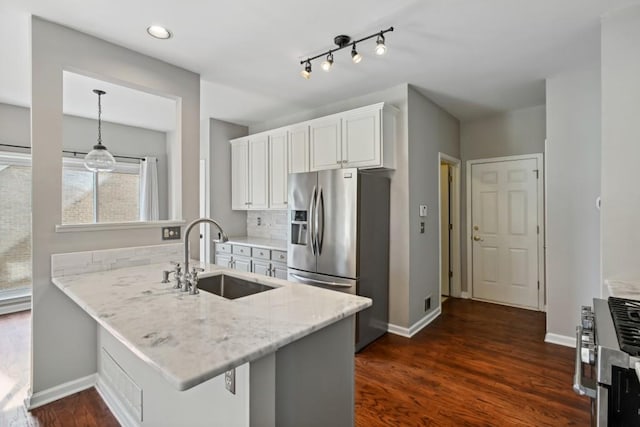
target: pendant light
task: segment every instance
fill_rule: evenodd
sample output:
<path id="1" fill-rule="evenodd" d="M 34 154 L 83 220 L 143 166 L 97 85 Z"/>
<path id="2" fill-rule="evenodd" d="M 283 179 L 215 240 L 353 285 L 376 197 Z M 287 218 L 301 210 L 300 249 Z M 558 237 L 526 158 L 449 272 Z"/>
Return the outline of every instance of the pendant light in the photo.
<path id="1" fill-rule="evenodd" d="M 113 156 L 102 143 L 101 132 L 101 96 L 107 92 L 98 89 L 94 89 L 93 92 L 98 95 L 98 133 L 97 144 L 93 146 L 93 149 L 85 157 L 84 164 L 87 169 L 93 172 L 108 172 L 115 169 L 115 160 Z"/>

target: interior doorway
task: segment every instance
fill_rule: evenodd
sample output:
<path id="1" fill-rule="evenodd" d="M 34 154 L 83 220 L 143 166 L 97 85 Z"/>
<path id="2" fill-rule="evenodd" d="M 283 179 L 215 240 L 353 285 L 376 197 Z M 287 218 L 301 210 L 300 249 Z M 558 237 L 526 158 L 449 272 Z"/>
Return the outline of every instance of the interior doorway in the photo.
<path id="1" fill-rule="evenodd" d="M 439 152 L 438 162 L 439 168 L 439 211 L 440 275 L 440 285 L 441 303 L 450 297 L 460 297 L 461 292 L 460 283 L 460 213 L 460 160 Z"/>
<path id="2" fill-rule="evenodd" d="M 544 258 L 543 254 L 544 236 L 543 161 L 542 154 L 527 155 L 469 161 L 467 165 L 467 230 L 468 244 L 467 255 L 468 281 L 473 299 L 542 311 L 544 302 Z"/>

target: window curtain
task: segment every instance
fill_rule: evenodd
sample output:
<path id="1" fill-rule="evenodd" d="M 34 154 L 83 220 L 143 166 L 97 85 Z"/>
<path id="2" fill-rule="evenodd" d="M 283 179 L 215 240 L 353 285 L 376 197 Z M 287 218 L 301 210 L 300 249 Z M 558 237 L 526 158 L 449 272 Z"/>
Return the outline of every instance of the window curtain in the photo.
<path id="1" fill-rule="evenodd" d="M 159 220 L 158 180 L 157 167 L 157 159 L 154 157 L 145 157 L 143 161 L 140 162 L 140 199 L 139 203 L 140 207 L 140 221 L 152 221 Z"/>

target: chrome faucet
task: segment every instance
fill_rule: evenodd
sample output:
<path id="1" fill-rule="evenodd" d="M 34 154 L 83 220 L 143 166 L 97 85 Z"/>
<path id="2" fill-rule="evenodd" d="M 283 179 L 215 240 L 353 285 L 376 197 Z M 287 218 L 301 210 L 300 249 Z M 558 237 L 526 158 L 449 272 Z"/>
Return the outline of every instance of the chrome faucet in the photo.
<path id="1" fill-rule="evenodd" d="M 199 218 L 190 223 L 185 229 L 184 240 L 185 249 L 184 250 L 184 272 L 182 276 L 182 285 L 181 290 L 186 292 L 187 290 L 191 294 L 197 294 L 198 292 L 197 288 L 198 278 L 198 271 L 203 271 L 201 268 L 193 267 L 191 273 L 189 270 L 189 235 L 192 228 L 196 225 L 202 223 L 209 223 L 214 225 L 219 229 L 221 236 L 221 241 L 224 242 L 228 241 L 228 237 L 218 222 L 209 218 Z"/>

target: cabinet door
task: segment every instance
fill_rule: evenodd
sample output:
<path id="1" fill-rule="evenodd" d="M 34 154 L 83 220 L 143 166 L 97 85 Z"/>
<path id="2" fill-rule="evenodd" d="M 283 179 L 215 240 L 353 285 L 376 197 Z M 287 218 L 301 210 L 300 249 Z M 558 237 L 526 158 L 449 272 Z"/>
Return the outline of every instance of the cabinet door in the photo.
<path id="1" fill-rule="evenodd" d="M 262 135 L 251 137 L 249 141 L 249 209 L 267 209 L 268 205 L 269 167 L 268 163 L 269 159 L 268 152 L 268 139 L 267 135 Z"/>
<path id="2" fill-rule="evenodd" d="M 340 124 L 341 122 L 339 117 L 328 117 L 330 118 L 321 119 L 310 122 L 310 169 L 313 171 L 340 168 L 342 159 L 341 152 L 341 131 Z"/>
<path id="3" fill-rule="evenodd" d="M 233 269 L 245 272 L 251 272 L 251 259 L 247 258 L 243 258 L 235 257 L 233 259 L 233 263 L 232 267 Z"/>
<path id="4" fill-rule="evenodd" d="M 303 126 L 293 127 L 289 129 L 288 152 L 288 173 L 294 173 L 309 172 L 309 126 L 304 124 Z"/>
<path id="5" fill-rule="evenodd" d="M 229 268 L 230 266 L 231 256 L 226 254 L 219 253 L 215 253 L 215 264 L 222 267 Z"/>
<path id="6" fill-rule="evenodd" d="M 345 113 L 342 117 L 342 159 L 345 165 L 349 167 L 381 167 L 381 128 L 380 121 L 381 111 L 378 107 L 374 109 L 359 109 L 353 112 Z"/>
<path id="7" fill-rule="evenodd" d="M 287 154 L 287 131 L 282 132 L 274 133 L 269 136 L 269 172 L 270 170 L 269 207 L 272 209 L 287 209 L 287 179 L 288 175 Z"/>
<path id="8" fill-rule="evenodd" d="M 281 279 L 287 280 L 287 266 L 283 264 L 272 263 L 272 276 Z"/>
<path id="9" fill-rule="evenodd" d="M 248 141 L 246 140 L 238 140 L 231 142 L 231 180 L 232 188 L 231 197 L 232 209 L 237 210 L 244 210 L 248 209 L 249 197 L 249 158 Z"/>
<path id="10" fill-rule="evenodd" d="M 270 268 L 271 266 L 269 262 L 259 261 L 253 260 L 252 265 L 252 272 L 257 274 L 262 275 L 268 276 L 270 272 Z"/>

